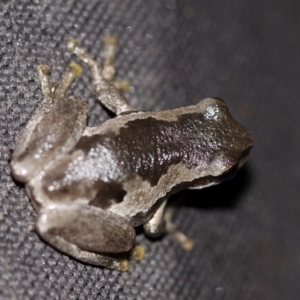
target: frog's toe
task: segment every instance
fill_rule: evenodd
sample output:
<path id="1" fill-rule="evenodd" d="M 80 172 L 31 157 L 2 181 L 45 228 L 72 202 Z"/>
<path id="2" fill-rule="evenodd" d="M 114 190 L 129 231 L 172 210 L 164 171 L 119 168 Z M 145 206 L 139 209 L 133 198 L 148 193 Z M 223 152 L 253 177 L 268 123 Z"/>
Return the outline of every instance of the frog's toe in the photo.
<path id="1" fill-rule="evenodd" d="M 50 75 L 50 73 L 49 69 L 47 65 L 42 64 L 37 66 L 37 71 L 41 73 L 46 76 Z"/>
<path id="2" fill-rule="evenodd" d="M 130 85 L 129 81 L 125 79 L 121 79 L 113 81 L 113 83 L 114 87 L 118 89 L 119 91 L 123 92 L 127 92 L 129 91 L 131 86 Z"/>
<path id="3" fill-rule="evenodd" d="M 130 258 L 134 260 L 138 260 L 136 261 L 142 260 L 145 256 L 145 248 L 141 246 L 134 246 L 130 251 Z"/>
<path id="4" fill-rule="evenodd" d="M 181 232 L 177 230 L 170 232 L 171 236 L 185 251 L 189 251 L 193 250 L 194 247 L 194 243 L 192 239 L 191 239 Z"/>
<path id="5" fill-rule="evenodd" d="M 129 261 L 126 259 L 121 260 L 118 264 L 118 267 L 116 269 L 122 272 L 124 272 L 128 270 L 129 268 Z"/>
<path id="6" fill-rule="evenodd" d="M 187 237 L 185 241 L 182 242 L 181 246 L 182 246 L 184 250 L 189 251 L 193 250 L 194 246 L 194 244 L 193 240 Z"/>
<path id="7" fill-rule="evenodd" d="M 67 44 L 67 48 L 70 52 L 74 52 L 75 50 L 78 46 L 77 40 L 74 38 L 70 38 L 72 39 L 67 40 L 66 46 Z"/>

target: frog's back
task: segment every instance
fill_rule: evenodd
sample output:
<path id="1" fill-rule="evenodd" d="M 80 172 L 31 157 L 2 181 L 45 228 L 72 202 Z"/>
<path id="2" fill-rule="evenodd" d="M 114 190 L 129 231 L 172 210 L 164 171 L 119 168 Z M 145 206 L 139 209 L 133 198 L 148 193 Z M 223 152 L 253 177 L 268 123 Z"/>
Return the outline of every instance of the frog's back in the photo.
<path id="1" fill-rule="evenodd" d="M 224 103 L 215 99 L 207 99 L 196 105 L 170 111 L 156 112 L 139 112 L 117 117 L 104 123 L 100 127 L 87 130 L 70 155 L 64 158 L 58 171 L 49 172 L 44 181 L 47 188 L 51 185 L 52 189 L 50 193 L 53 199 L 60 199 L 59 195 L 66 197 L 72 197 L 83 198 L 92 205 L 107 209 L 131 219 L 139 219 L 132 222 L 136 225 L 143 222 L 149 213 L 149 208 L 154 207 L 155 203 L 179 189 L 187 188 L 190 183 L 201 177 L 215 174 L 204 174 L 210 172 L 208 166 L 214 158 L 215 154 L 222 153 L 223 149 L 228 149 L 233 137 L 241 145 L 232 150 L 231 156 L 233 161 L 250 145 L 251 135 L 245 128 L 232 119 L 228 113 L 221 115 L 220 110 L 227 110 Z M 135 218 L 138 211 L 139 217 Z"/>

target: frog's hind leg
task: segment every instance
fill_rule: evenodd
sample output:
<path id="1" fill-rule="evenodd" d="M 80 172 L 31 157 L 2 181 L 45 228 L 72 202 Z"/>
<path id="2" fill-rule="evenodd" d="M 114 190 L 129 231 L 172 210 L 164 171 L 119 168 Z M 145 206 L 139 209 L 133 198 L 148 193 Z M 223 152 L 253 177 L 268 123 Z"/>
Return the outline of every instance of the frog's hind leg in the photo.
<path id="1" fill-rule="evenodd" d="M 123 271 L 127 270 L 129 266 L 128 259 L 133 254 L 129 252 L 133 248 L 135 240 L 135 231 L 128 221 L 117 215 L 109 212 L 102 209 L 82 204 L 73 204 L 71 205 L 61 206 L 51 209 L 44 209 L 40 211 L 36 226 L 38 234 L 49 244 L 62 252 L 88 264 L 103 266 L 107 268 Z"/>
<path id="2" fill-rule="evenodd" d="M 43 100 L 29 121 L 15 147 L 11 162 L 12 172 L 15 179 L 22 182 L 27 182 L 46 166 L 50 162 L 61 157 L 65 153 L 72 149 L 79 139 L 86 126 L 87 112 L 87 107 L 86 103 L 77 97 L 65 98 L 65 94 L 75 78 L 79 75 L 81 68 L 78 64 L 73 63 L 63 77 L 63 79 L 57 84 L 55 89 L 51 87 L 48 77 L 49 73 L 47 66 L 43 65 L 38 66 L 37 70 L 41 85 Z"/>
<path id="3" fill-rule="evenodd" d="M 96 95 L 98 100 L 106 107 L 117 115 L 130 112 L 136 111 L 137 110 L 130 106 L 127 100 L 120 90 L 117 89 L 111 81 L 115 73 L 115 69 L 113 65 L 113 61 L 115 48 L 115 43 L 114 39 L 110 37 L 111 38 L 106 38 L 105 45 L 105 57 L 104 61 L 103 68 L 92 58 L 85 52 L 85 50 L 79 47 L 75 39 L 71 39 L 67 42 L 67 46 L 68 50 L 76 54 L 84 63 L 88 65 L 91 70 L 93 80 L 93 84 Z"/>

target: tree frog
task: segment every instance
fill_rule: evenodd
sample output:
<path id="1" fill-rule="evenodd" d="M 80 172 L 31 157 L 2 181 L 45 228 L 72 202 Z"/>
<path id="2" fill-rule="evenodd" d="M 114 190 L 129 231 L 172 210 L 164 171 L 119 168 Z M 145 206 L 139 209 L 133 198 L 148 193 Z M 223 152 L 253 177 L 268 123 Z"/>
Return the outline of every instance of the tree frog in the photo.
<path id="1" fill-rule="evenodd" d="M 143 248 L 135 245 L 135 227 L 143 225 L 146 235 L 154 237 L 166 232 L 170 234 L 186 249 L 191 249 L 193 243 L 186 236 L 177 230 L 171 220 L 171 215 L 166 208 L 167 199 L 172 195 L 184 189 L 199 189 L 216 184 L 235 175 L 236 171 L 243 165 L 253 144 L 252 133 L 235 120 L 222 100 L 215 98 L 206 98 L 195 105 L 157 112 L 148 112 L 138 111 L 129 104 L 121 90 L 115 87 L 114 77 L 115 73 L 114 60 L 116 40 L 108 36 L 105 41 L 104 62 L 100 64 L 79 47 L 75 39 L 67 41 L 67 48 L 78 56 L 90 69 L 96 96 L 100 103 L 117 115 L 97 127 L 86 127 L 88 110 L 87 105 L 82 99 L 74 96 L 66 97 L 66 93 L 74 80 L 81 72 L 80 64 L 72 63 L 60 82 L 54 86 L 50 84 L 48 67 L 44 65 L 38 66 L 37 71 L 41 85 L 43 100 L 29 121 L 16 145 L 12 156 L 11 165 L 12 174 L 15 179 L 25 184 L 26 191 L 37 213 L 36 230 L 40 237 L 55 248 L 83 262 L 121 271 L 127 270 L 129 265 L 128 258 L 141 259 L 144 254 Z"/>

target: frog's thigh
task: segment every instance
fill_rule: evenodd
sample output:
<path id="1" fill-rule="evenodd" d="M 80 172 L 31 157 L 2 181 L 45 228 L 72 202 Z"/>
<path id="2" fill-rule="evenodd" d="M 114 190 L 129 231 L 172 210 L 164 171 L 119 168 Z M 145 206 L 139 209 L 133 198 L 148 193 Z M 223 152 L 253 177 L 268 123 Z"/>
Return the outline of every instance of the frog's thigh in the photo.
<path id="1" fill-rule="evenodd" d="M 41 88 L 43 96 L 43 100 L 42 102 L 31 117 L 24 130 L 16 148 L 13 152 L 19 152 L 23 150 L 17 148 L 28 148 L 33 141 L 37 140 L 36 135 L 43 130 L 46 130 L 41 133 L 45 136 L 49 129 L 54 124 L 48 122 L 49 117 L 48 114 L 55 116 L 55 121 L 59 122 L 66 114 L 61 115 L 61 111 L 62 105 L 57 105 L 57 103 L 63 100 L 65 94 L 75 78 L 79 75 L 80 71 L 80 66 L 73 63 L 71 64 L 69 69 L 66 73 L 63 79 L 59 82 L 57 90 L 53 94 L 51 90 L 51 86 L 49 82 L 49 70 L 47 66 L 43 65 L 39 65 L 37 69 L 41 85 Z M 72 104 L 73 99 L 68 99 L 69 107 L 67 115 L 68 115 L 70 110 L 76 112 L 84 110 L 84 113 L 87 114 L 86 104 L 80 100 L 80 104 L 78 108 L 78 103 Z M 77 70 L 79 67 L 79 71 Z"/>
<path id="2" fill-rule="evenodd" d="M 87 112 L 87 107 L 85 102 L 79 98 L 75 97 L 61 100 L 53 105 L 50 111 L 42 117 L 38 123 L 34 124 L 34 128 L 30 128 L 30 133 L 27 132 L 27 128 L 18 142 L 12 157 L 12 170 L 14 178 L 22 182 L 27 182 L 32 178 L 50 162 L 61 157 L 65 153 L 71 150 L 81 137 L 86 126 Z"/>
<path id="3" fill-rule="evenodd" d="M 61 251 L 79 260 L 90 264 L 103 266 L 109 268 L 124 271 L 128 269 L 128 261 L 125 259 L 117 258 L 116 254 L 114 258 L 108 255 L 111 254 L 122 253 L 128 251 L 134 246 L 135 238 L 135 231 L 128 221 L 117 215 L 104 210 L 86 205 L 82 205 L 74 204 L 75 205 L 63 206 L 53 209 L 45 209 L 40 212 L 36 225 L 39 235 L 51 245 Z"/>
<path id="4" fill-rule="evenodd" d="M 146 234 L 151 237 L 157 237 L 165 233 L 166 229 L 166 225 L 164 215 L 165 213 L 165 209 L 167 201 L 164 201 L 160 207 L 159 207 L 150 220 L 146 223 L 143 225 Z"/>

